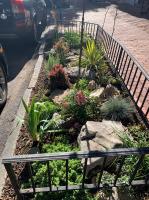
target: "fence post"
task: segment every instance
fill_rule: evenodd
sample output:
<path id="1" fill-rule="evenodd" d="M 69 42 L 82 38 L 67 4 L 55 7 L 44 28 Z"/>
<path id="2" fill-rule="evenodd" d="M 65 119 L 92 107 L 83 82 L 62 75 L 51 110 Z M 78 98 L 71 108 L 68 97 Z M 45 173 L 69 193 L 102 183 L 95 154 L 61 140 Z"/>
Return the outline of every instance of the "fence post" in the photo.
<path id="1" fill-rule="evenodd" d="M 16 176 L 13 169 L 12 164 L 8 163 L 5 163 L 4 165 L 7 172 L 8 176 L 10 179 L 10 181 L 15 192 L 17 196 L 17 200 L 23 200 L 23 196 L 21 195 L 19 186 L 17 181 Z"/>
<path id="2" fill-rule="evenodd" d="M 97 44 L 98 30 L 99 32 L 99 24 L 97 27 L 95 39 L 95 43 Z"/>
<path id="3" fill-rule="evenodd" d="M 120 62 L 122 56 L 123 48 L 121 47 L 118 59 L 116 65 L 116 69 L 118 69 Z"/>

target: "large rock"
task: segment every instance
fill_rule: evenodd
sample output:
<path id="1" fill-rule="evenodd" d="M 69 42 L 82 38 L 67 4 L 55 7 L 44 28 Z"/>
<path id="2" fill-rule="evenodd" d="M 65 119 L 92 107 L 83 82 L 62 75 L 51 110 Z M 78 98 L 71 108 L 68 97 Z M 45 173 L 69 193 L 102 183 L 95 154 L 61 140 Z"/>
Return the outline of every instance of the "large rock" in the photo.
<path id="1" fill-rule="evenodd" d="M 57 89 L 59 90 L 55 90 L 51 93 L 50 97 L 54 102 L 58 104 L 62 104 L 65 100 L 66 97 L 70 94 L 71 90 L 72 89 L 63 90 Z"/>
<path id="2" fill-rule="evenodd" d="M 108 85 L 107 86 L 104 90 L 100 97 L 102 99 L 107 99 L 121 95 L 120 94 L 120 93 L 118 89 L 110 84 Z"/>
<path id="3" fill-rule="evenodd" d="M 77 62 L 79 60 L 79 56 L 77 55 L 69 55 L 67 58 L 67 62 Z"/>
<path id="4" fill-rule="evenodd" d="M 71 66 L 63 68 L 65 69 L 65 71 L 67 74 L 71 83 L 75 83 L 78 79 L 79 71 L 79 67 L 77 66 Z M 89 80 L 94 80 L 96 76 L 96 74 L 94 70 L 86 70 L 86 68 L 81 68 L 80 71 L 80 78 L 87 78 Z"/>
<path id="5" fill-rule="evenodd" d="M 115 87 L 110 84 L 105 88 L 103 87 L 98 88 L 95 90 L 91 92 L 90 97 L 92 97 L 96 98 L 100 100 L 105 100 L 110 98 L 119 96 L 120 94 L 119 90 Z"/>
<path id="6" fill-rule="evenodd" d="M 118 133 L 122 133 L 126 130 L 120 122 L 110 121 L 102 120 L 104 121 L 100 122 L 88 121 L 82 128 L 80 133 L 78 137 L 78 142 L 81 149 L 81 151 L 105 151 L 108 149 L 110 149 L 122 147 L 123 144 L 118 134 Z M 103 158 L 99 157 L 98 158 L 94 158 L 88 159 L 87 168 L 87 175 L 93 170 L 98 167 L 99 168 L 99 170 L 103 163 Z M 116 158 L 111 157 L 107 159 L 106 166 L 107 166 Z M 84 164 L 84 160 L 82 160 L 83 165 Z"/>
<path id="7" fill-rule="evenodd" d="M 77 66 L 75 67 L 69 67 L 65 68 L 65 70 L 68 75 L 69 79 L 71 83 L 75 83 L 77 81 L 79 73 L 79 67 Z M 85 69 L 83 68 L 81 68 L 80 73 L 80 77 L 83 77 L 83 74 L 85 74 Z"/>
<path id="8" fill-rule="evenodd" d="M 90 97 L 99 99 L 104 90 L 104 87 L 99 87 L 101 88 L 98 88 L 90 93 Z"/>

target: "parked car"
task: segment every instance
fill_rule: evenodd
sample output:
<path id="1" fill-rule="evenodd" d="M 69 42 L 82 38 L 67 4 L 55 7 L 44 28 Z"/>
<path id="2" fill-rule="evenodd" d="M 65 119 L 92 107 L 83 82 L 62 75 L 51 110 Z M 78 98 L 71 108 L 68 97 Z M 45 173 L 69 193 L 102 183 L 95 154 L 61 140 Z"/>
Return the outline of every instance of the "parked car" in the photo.
<path id="1" fill-rule="evenodd" d="M 1 107 L 6 103 L 7 97 L 7 82 L 8 68 L 6 59 L 4 53 L 4 51 L 1 44 L 0 45 L 0 107 Z"/>
<path id="2" fill-rule="evenodd" d="M 0 0 L 0 38 L 15 38 L 25 36 L 29 34 L 36 40 L 38 40 L 42 32 L 46 25 L 47 11 L 46 4 L 44 0 Z"/>

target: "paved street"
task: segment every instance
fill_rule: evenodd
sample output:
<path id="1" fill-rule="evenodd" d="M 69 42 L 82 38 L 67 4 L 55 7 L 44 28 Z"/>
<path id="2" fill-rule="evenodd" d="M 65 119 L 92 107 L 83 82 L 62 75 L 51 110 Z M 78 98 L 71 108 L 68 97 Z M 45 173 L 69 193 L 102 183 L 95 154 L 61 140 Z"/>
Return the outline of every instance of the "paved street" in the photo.
<path id="1" fill-rule="evenodd" d="M 5 49 L 9 67 L 9 73 L 8 94 L 8 99 L 6 105 L 2 111 L 1 110 L 0 121 L 0 155 L 1 155 L 8 137 L 11 133 L 12 129 L 12 125 L 14 120 L 15 119 L 17 110 L 25 90 L 28 86 L 35 63 L 35 59 L 32 59 L 32 55 L 34 54 L 35 48 L 36 46 L 30 43 L 30 42 L 18 40 L 9 40 L 5 41 L 1 41 Z M 17 119 L 20 120 L 22 119 Z"/>

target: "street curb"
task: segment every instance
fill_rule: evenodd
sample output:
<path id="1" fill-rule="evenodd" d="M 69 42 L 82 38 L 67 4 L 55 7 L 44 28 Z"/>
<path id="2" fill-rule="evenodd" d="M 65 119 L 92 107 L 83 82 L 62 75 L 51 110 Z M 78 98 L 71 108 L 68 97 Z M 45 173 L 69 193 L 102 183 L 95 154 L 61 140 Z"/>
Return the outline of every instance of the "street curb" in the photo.
<path id="1" fill-rule="evenodd" d="M 14 155 L 16 147 L 18 137 L 20 133 L 21 127 L 22 129 L 23 120 L 25 117 L 25 115 L 26 113 L 23 105 L 21 101 L 17 112 L 16 117 L 13 124 L 12 131 L 6 143 L 4 150 L 2 154 L 2 158 L 5 157 Z M 39 50 L 39 54 L 40 54 L 35 65 L 33 74 L 28 87 L 25 91 L 23 98 L 27 104 L 27 105 L 29 104 L 32 92 L 34 89 L 36 85 L 40 72 L 44 59 L 43 53 L 45 46 L 45 42 L 43 42 L 40 46 Z M 5 184 L 5 180 L 7 176 L 7 174 L 5 169 L 2 163 L 2 161 L 0 158 L 0 198 L 1 200 L 2 191 Z M 18 119 L 23 119 L 21 120 Z"/>

